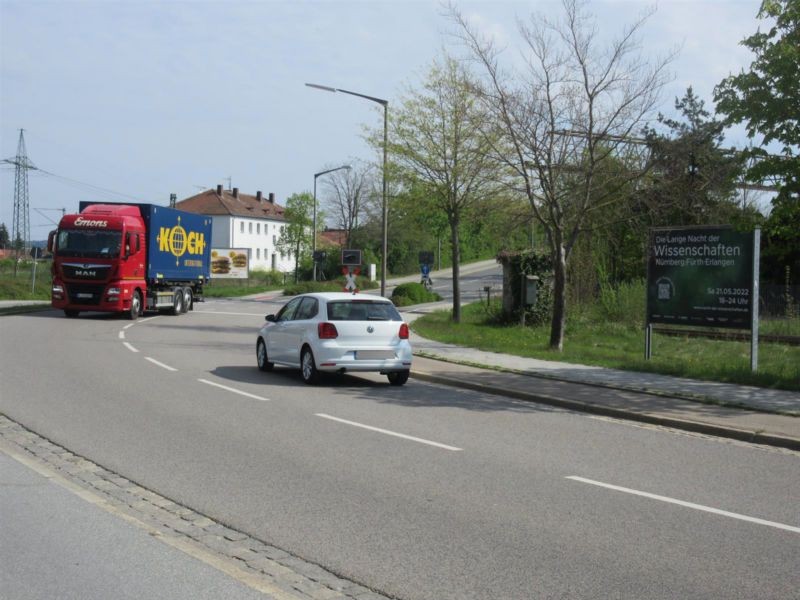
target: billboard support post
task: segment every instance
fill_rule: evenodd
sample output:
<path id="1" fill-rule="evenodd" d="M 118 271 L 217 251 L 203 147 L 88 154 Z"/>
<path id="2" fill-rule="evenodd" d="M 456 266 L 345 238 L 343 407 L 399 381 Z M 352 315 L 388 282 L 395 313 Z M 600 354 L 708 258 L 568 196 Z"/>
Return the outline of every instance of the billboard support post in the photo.
<path id="1" fill-rule="evenodd" d="M 752 305 L 751 340 L 751 371 L 756 373 L 758 366 L 759 316 L 760 292 L 759 288 L 760 268 L 760 237 L 761 232 L 760 228 L 756 228 L 753 233 L 753 267 L 752 276 L 753 280 L 752 287 L 753 292 L 751 301 Z"/>

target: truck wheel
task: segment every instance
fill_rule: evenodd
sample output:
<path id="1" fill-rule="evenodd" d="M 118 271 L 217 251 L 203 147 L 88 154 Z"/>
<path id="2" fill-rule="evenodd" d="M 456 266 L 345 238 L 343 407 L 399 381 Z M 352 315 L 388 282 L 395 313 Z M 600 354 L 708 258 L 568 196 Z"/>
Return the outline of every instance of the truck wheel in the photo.
<path id="1" fill-rule="evenodd" d="M 192 288 L 187 286 L 183 290 L 184 298 L 184 302 L 183 311 L 184 313 L 192 310 L 193 306 L 193 292 Z"/>
<path id="2" fill-rule="evenodd" d="M 305 383 L 312 385 L 318 383 L 320 376 L 320 374 L 315 365 L 315 362 L 313 354 L 310 348 L 307 347 L 303 349 L 301 356 L 301 375 Z"/>
<path id="3" fill-rule="evenodd" d="M 131 301 L 131 305 L 129 310 L 127 314 L 128 319 L 132 320 L 136 320 L 140 314 L 142 305 L 140 292 L 137 290 L 135 290 Z"/>
<path id="4" fill-rule="evenodd" d="M 73 309 L 64 309 L 65 316 L 69 318 L 74 318 L 78 317 L 80 311 Z"/>
<path id="5" fill-rule="evenodd" d="M 177 288 L 174 290 L 173 305 L 171 310 L 171 314 L 175 315 L 179 315 L 184 312 L 184 294 L 182 288 Z"/>

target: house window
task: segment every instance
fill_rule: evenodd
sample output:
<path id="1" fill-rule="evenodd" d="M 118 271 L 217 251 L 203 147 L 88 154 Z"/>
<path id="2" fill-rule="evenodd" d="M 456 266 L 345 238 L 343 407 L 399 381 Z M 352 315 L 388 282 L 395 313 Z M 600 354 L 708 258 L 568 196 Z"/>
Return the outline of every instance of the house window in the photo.
<path id="1" fill-rule="evenodd" d="M 244 222 L 241 222 L 240 225 L 240 232 L 243 233 L 244 233 L 245 226 Z"/>
<path id="2" fill-rule="evenodd" d="M 274 245 L 276 245 L 276 235 L 273 234 L 272 239 L 273 246 Z"/>
<path id="3" fill-rule="evenodd" d="M 253 232 L 253 224 L 251 221 L 248 225 L 248 233 L 252 234 Z"/>
<path id="4" fill-rule="evenodd" d="M 257 248 L 256 251 L 256 259 L 259 260 L 260 260 L 260 248 Z"/>
<path id="5" fill-rule="evenodd" d="M 256 226 L 256 233 L 259 234 L 261 233 L 261 225 L 259 222 Z"/>

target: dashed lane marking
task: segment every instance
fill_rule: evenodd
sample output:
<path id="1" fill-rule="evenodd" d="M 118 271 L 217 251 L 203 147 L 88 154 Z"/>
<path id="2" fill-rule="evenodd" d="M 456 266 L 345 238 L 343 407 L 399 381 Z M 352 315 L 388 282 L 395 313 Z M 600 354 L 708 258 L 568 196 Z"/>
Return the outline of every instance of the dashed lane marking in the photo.
<path id="1" fill-rule="evenodd" d="M 451 451 L 462 451 L 462 448 L 446 445 L 441 443 L 412 436 L 396 432 L 363 424 L 339 418 L 322 413 L 316 413 L 315 416 L 372 431 L 412 441 L 440 448 Z"/>
<path id="2" fill-rule="evenodd" d="M 212 386 L 237 394 L 250 398 L 257 400 L 266 402 L 270 401 L 270 399 L 262 397 L 230 387 L 217 383 L 204 379 L 198 379 L 199 382 Z"/>
<path id="3" fill-rule="evenodd" d="M 726 511 L 706 506 L 628 488 L 618 486 L 597 481 L 576 476 L 567 476 L 566 478 L 572 480 L 613 490 L 673 504 L 735 519 L 776 528 L 796 533 L 800 533 L 800 527 L 793 526 Z"/>

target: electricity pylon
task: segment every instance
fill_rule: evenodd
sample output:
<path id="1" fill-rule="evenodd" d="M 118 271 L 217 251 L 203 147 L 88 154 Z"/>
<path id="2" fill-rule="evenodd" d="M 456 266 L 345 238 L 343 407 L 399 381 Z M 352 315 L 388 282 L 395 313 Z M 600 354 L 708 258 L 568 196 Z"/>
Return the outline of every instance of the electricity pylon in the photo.
<path id="1" fill-rule="evenodd" d="M 16 158 L 7 159 L 2 162 L 15 165 L 15 179 L 14 206 L 11 239 L 11 243 L 17 258 L 28 250 L 30 246 L 29 187 L 28 186 L 28 170 L 38 169 L 28 158 L 23 134 L 24 130 L 20 128 L 20 134 Z"/>

